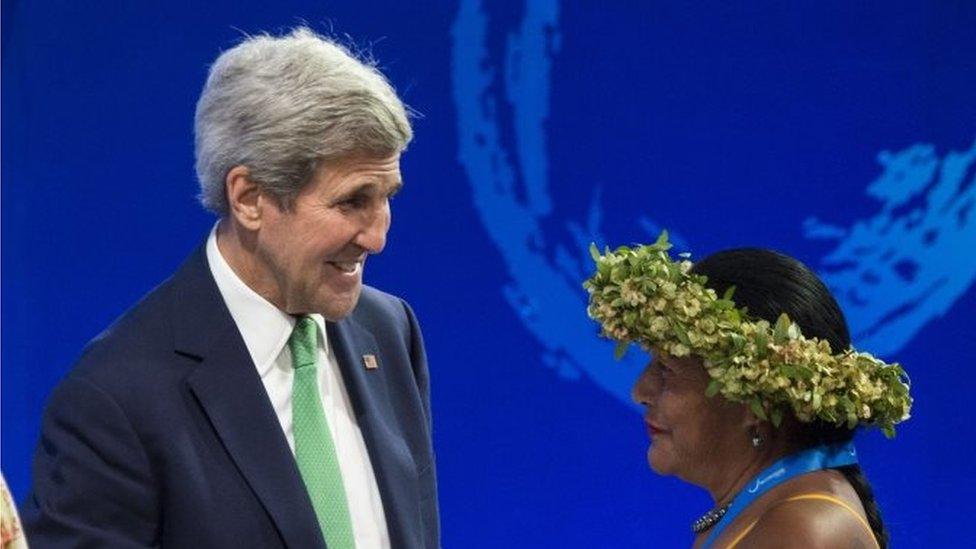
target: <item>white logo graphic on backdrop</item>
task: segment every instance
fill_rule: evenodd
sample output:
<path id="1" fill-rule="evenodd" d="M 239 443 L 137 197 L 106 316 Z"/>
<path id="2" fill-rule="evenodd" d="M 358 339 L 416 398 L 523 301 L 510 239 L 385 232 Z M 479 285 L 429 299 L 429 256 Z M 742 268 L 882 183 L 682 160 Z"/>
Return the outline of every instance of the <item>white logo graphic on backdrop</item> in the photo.
<path id="1" fill-rule="evenodd" d="M 971 250 L 976 242 L 976 144 L 966 152 L 951 152 L 943 159 L 937 158 L 933 146 L 919 144 L 897 153 L 883 152 L 877 157 L 885 172 L 867 187 L 867 193 L 881 202 L 881 213 L 845 228 L 826 225 L 813 218 L 807 220 L 804 227 L 807 237 L 837 240 L 836 248 L 822 260 L 821 274 L 840 301 L 851 327 L 853 338 L 861 345 L 883 355 L 897 352 L 929 321 L 944 314 L 971 285 L 976 275 L 976 254 Z"/>
<path id="2" fill-rule="evenodd" d="M 548 159 L 544 123 L 548 117 L 551 60 L 559 48 L 558 2 L 551 0 L 526 2 L 523 20 L 506 37 L 504 59 L 491 59 L 487 46 L 488 19 L 478 0 L 463 0 L 453 27 L 453 95 L 458 117 L 459 155 L 471 187 L 473 200 L 481 222 L 503 258 L 511 280 L 502 291 L 525 327 L 545 349 L 544 363 L 568 378 L 577 379 L 582 373 L 611 394 L 629 403 L 629 387 L 644 364 L 638 353 L 629 353 L 621 364 L 607 367 L 612 345 L 595 337 L 596 327 L 585 315 L 586 296 L 580 284 L 589 274 L 588 242 L 601 243 L 599 194 L 596 190 L 586 221 L 565 220 L 558 224 L 573 236 L 573 242 L 564 244 L 543 228 L 554 226 L 548 180 Z M 931 146 L 917 145 L 897 153 L 881 153 L 879 160 L 885 172 L 867 187 L 868 194 L 882 202 L 881 212 L 846 229 L 809 218 L 803 227 L 808 238 L 837 240 L 836 248 L 823 259 L 821 272 L 846 311 L 856 341 L 885 355 L 900 350 L 925 323 L 945 313 L 976 279 L 976 254 L 964 252 L 976 239 L 976 143 L 971 150 L 938 158 Z M 511 128 L 515 150 L 505 149 L 501 137 L 502 128 Z M 658 225 L 646 217 L 636 221 L 655 237 Z M 678 235 L 671 238 L 684 247 Z"/>

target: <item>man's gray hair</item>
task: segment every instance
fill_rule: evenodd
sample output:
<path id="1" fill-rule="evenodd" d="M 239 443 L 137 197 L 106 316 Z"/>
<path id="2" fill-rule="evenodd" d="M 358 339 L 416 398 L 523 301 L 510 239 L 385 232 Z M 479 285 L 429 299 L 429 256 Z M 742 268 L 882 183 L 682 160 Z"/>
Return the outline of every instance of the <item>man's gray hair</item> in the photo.
<path id="1" fill-rule="evenodd" d="M 230 169 L 241 164 L 247 167 L 253 180 L 287 208 L 323 162 L 357 154 L 382 157 L 401 152 L 413 137 L 406 108 L 372 60 L 362 61 L 340 44 L 302 27 L 285 36 L 254 36 L 220 55 L 213 65 L 196 108 L 195 125 L 196 170 L 201 188 L 199 198 L 206 208 L 221 216 L 229 213 L 224 181 Z"/>

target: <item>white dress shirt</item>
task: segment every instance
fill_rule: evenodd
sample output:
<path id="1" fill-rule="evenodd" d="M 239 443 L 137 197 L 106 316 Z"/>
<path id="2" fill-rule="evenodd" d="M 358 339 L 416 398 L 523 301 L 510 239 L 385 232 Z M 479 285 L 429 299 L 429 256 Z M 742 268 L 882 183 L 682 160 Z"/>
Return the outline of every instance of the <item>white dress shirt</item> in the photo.
<path id="1" fill-rule="evenodd" d="M 209 267 L 221 294 L 241 334 L 266 391 L 293 454 L 295 450 L 292 416 L 292 386 L 294 373 L 290 350 L 287 343 L 296 322 L 295 318 L 279 309 L 255 292 L 240 279 L 223 257 L 217 246 L 217 224 L 207 240 L 206 250 Z M 369 455 L 348 396 L 336 358 L 327 336 L 323 316 L 314 313 L 314 319 L 319 328 L 317 370 L 318 384 L 325 416 L 332 435 L 347 496 L 356 546 L 361 549 L 390 548 L 390 542 L 381 498 Z"/>

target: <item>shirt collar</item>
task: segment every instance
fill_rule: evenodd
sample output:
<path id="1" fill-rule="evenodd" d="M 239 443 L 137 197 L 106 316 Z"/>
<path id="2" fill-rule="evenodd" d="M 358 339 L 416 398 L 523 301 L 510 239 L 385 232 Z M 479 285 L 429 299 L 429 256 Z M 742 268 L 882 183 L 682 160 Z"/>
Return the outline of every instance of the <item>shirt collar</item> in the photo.
<path id="1" fill-rule="evenodd" d="M 224 258 L 217 245 L 217 235 L 218 221 L 211 230 L 206 245 L 206 253 L 210 269 L 220 292 L 243 339 L 259 375 L 263 378 L 272 367 L 285 346 L 292 332 L 296 321 L 294 317 L 279 309 L 248 286 L 233 270 Z M 317 313 L 312 316 L 319 328 L 320 344 L 327 350 L 324 318 Z"/>

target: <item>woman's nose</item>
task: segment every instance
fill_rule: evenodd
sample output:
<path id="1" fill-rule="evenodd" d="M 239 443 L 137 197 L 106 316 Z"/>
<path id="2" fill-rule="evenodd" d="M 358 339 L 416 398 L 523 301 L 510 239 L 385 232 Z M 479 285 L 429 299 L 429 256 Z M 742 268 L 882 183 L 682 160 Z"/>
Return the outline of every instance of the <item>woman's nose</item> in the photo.
<path id="1" fill-rule="evenodd" d="M 634 402 L 638 404 L 649 405 L 654 389 L 652 364 L 649 364 L 640 375 L 631 390 L 631 397 Z"/>

